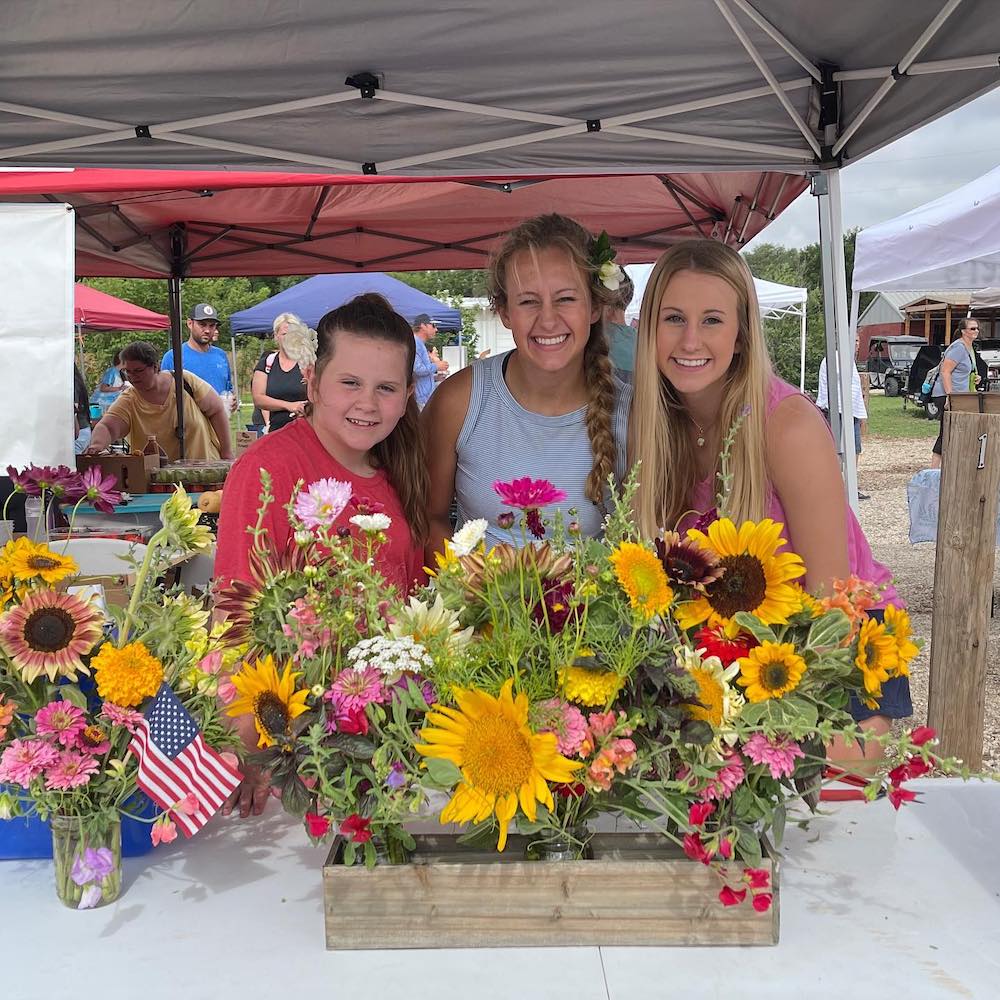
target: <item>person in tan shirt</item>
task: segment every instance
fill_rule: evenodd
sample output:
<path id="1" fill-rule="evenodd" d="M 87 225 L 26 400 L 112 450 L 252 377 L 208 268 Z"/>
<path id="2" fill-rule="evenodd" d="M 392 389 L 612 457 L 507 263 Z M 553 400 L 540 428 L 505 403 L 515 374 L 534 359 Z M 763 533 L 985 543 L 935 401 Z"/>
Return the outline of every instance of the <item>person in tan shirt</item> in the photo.
<path id="1" fill-rule="evenodd" d="M 85 453 L 96 454 L 104 450 L 114 441 L 127 436 L 132 451 L 141 451 L 149 437 L 153 436 L 170 461 L 179 460 L 179 444 L 176 434 L 177 413 L 174 374 L 160 370 L 158 352 L 151 344 L 140 341 L 129 345 L 121 351 L 123 370 L 129 384 L 93 430 L 90 444 Z M 228 415 L 221 398 L 205 381 L 186 371 L 183 376 L 186 385 L 184 402 L 185 458 L 195 460 L 231 459 L 233 455 Z"/>

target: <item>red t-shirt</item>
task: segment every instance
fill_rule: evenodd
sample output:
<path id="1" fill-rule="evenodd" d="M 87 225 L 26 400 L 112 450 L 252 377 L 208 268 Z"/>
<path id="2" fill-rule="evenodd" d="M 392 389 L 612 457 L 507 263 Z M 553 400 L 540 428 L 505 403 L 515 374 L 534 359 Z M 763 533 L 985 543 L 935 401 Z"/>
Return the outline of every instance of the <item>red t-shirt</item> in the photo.
<path id="1" fill-rule="evenodd" d="M 385 472 L 380 470 L 370 477 L 362 477 L 347 470 L 328 453 L 307 420 L 297 419 L 285 427 L 258 440 L 234 463 L 225 484 L 219 522 L 215 575 L 219 585 L 235 579 L 250 581 L 249 556 L 252 537 L 245 529 L 256 524 L 261 490 L 260 469 L 270 472 L 273 498 L 261 525 L 276 548 L 284 548 L 292 535 L 285 507 L 296 483 L 301 479 L 305 488 L 317 480 L 329 478 L 350 482 L 359 501 L 366 501 L 392 519 L 386 541 L 378 551 L 378 569 L 387 582 L 395 585 L 400 595 L 406 595 L 426 579 L 422 569 L 423 550 L 414 543 L 401 503 Z M 360 532 L 348 519 L 359 511 L 349 504 L 334 524 L 345 525 L 357 536 Z"/>

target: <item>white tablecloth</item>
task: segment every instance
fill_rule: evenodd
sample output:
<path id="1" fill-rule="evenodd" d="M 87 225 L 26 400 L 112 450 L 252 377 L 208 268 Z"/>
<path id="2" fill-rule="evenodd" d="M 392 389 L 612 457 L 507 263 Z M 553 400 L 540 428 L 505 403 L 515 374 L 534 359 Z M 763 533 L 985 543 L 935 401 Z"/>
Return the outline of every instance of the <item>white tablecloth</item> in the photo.
<path id="1" fill-rule="evenodd" d="M 255 821 L 217 819 L 192 841 L 159 848 L 144 858 L 126 860 L 123 897 L 113 906 L 86 912 L 67 911 L 55 898 L 50 861 L 0 862 L 0 996 L 12 1000 L 218 998 L 469 1000 L 560 998 L 599 1000 L 782 998 L 992 998 L 1000 996 L 1000 865 L 996 846 L 1000 825 L 1000 786 L 927 779 L 911 784 L 924 792 L 924 802 L 895 813 L 887 802 L 837 804 L 805 831 L 792 827 L 786 835 L 781 888 L 781 942 L 776 948 L 612 948 L 366 952 L 325 951 L 320 869 L 326 850 L 310 847 L 303 831 L 269 803 L 270 813 Z"/>

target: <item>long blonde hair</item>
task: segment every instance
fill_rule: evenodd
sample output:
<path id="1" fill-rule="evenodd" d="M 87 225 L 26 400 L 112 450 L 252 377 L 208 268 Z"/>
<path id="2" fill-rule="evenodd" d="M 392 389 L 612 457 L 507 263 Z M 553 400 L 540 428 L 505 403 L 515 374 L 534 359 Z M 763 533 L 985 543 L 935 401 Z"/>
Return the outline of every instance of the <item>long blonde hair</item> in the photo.
<path id="1" fill-rule="evenodd" d="M 683 399 L 660 372 L 657 363 L 657 331 L 661 302 L 668 283 L 680 271 L 689 270 L 722 278 L 736 291 L 738 307 L 738 332 L 734 356 L 725 377 L 725 388 L 716 426 L 723 436 L 741 414 L 746 413 L 731 452 L 730 469 L 733 475 L 729 512 L 738 522 L 745 519 L 758 520 L 764 516 L 770 492 L 766 461 L 765 432 L 766 406 L 773 372 L 762 331 L 753 276 L 740 254 L 724 245 L 710 240 L 694 240 L 672 247 L 659 258 L 647 282 L 640 313 L 634 377 L 635 392 L 631 428 L 633 459 L 641 461 L 635 511 L 641 532 L 649 538 L 662 528 L 672 529 L 689 507 L 697 479 L 696 457 L 690 434 L 691 420 Z M 718 457 L 712 475 L 712 495 L 717 491 Z"/>
<path id="2" fill-rule="evenodd" d="M 491 258 L 488 271 L 488 293 L 494 309 L 506 307 L 508 300 L 507 282 L 509 265 L 513 256 L 524 249 L 534 254 L 543 249 L 554 248 L 564 251 L 585 276 L 592 303 L 601 306 L 597 321 L 592 324 L 583 357 L 583 365 L 588 401 L 585 421 L 594 461 L 586 482 L 585 495 L 596 505 L 603 508 L 607 478 L 616 470 L 617 450 L 613 429 L 615 386 L 603 316 L 605 306 L 612 302 L 612 293 L 598 279 L 598 267 L 591 259 L 592 236 L 582 225 L 567 217 L 554 213 L 534 217 L 523 222 L 510 232 Z"/>

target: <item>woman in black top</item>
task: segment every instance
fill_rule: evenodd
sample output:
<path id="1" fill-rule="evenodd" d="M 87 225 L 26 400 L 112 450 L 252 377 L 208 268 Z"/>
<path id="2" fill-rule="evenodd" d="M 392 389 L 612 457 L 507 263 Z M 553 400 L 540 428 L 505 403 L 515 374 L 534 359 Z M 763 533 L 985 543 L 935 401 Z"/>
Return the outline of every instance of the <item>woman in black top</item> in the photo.
<path id="1" fill-rule="evenodd" d="M 273 328 L 278 350 L 263 353 L 255 369 L 252 380 L 252 396 L 255 406 L 259 408 L 268 420 L 268 431 L 273 432 L 303 414 L 307 397 L 305 384 L 299 366 L 284 354 L 283 346 L 285 336 L 291 324 L 305 326 L 298 317 L 290 313 L 281 313 L 274 321 Z"/>

